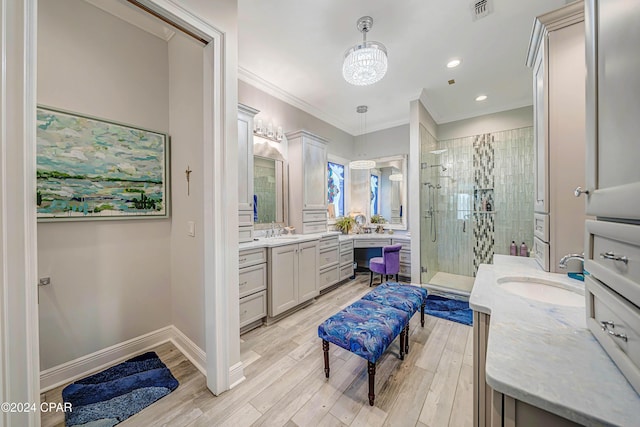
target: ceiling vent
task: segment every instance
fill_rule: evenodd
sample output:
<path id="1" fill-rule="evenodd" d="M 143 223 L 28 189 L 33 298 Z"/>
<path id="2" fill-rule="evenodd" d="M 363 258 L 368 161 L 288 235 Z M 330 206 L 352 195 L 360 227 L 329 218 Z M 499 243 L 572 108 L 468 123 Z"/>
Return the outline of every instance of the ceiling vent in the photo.
<path id="1" fill-rule="evenodd" d="M 478 0 L 476 1 L 472 1 L 471 5 L 472 19 L 474 21 L 483 18 L 487 16 L 493 12 L 493 0 Z"/>

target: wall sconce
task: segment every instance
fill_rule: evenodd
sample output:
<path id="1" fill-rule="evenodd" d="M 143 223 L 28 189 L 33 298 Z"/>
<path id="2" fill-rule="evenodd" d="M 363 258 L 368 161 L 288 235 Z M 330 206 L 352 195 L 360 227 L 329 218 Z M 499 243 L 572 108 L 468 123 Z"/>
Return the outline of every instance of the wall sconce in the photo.
<path id="1" fill-rule="evenodd" d="M 268 139 L 275 142 L 281 142 L 284 135 L 282 126 L 277 126 L 275 133 L 274 130 L 274 126 L 272 122 L 270 122 L 264 127 L 262 119 L 257 119 L 255 122 L 254 134 L 263 138 Z"/>

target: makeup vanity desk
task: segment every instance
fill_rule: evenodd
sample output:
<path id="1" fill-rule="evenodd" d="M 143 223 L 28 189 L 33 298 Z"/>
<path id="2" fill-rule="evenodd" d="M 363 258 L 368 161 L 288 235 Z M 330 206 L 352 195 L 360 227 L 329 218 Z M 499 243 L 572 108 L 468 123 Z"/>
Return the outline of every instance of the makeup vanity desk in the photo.
<path id="1" fill-rule="evenodd" d="M 373 257 L 382 256 L 382 247 L 397 244 L 401 244 L 402 248 L 400 252 L 400 266 L 399 275 L 407 278 L 411 278 L 411 237 L 401 233 L 387 234 L 372 233 L 370 234 L 358 234 L 340 235 L 339 239 L 341 243 L 352 242 L 354 250 L 354 260 L 357 265 L 357 271 L 368 271 L 368 260 Z"/>

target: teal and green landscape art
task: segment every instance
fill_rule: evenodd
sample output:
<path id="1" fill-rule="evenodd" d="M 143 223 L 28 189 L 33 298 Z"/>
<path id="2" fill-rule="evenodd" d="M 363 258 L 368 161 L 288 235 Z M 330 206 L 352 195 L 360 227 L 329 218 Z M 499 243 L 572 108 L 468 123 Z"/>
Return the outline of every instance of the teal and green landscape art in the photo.
<path id="1" fill-rule="evenodd" d="M 109 219 L 144 217 L 168 217 L 167 160 L 168 153 L 167 136 L 164 134 L 47 108 L 39 107 L 37 111 L 37 210 L 39 219 Z"/>

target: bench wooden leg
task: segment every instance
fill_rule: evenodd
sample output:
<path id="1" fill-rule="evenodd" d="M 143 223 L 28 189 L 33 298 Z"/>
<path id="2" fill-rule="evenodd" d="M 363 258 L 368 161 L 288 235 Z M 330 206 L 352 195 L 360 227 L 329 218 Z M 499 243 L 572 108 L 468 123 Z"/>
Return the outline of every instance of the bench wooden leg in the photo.
<path id="1" fill-rule="evenodd" d="M 369 393 L 368 395 L 370 407 L 374 405 L 375 395 L 374 390 L 375 380 L 376 364 L 369 361 L 368 362 L 368 371 L 369 389 Z"/>
<path id="2" fill-rule="evenodd" d="M 373 272 L 374 271 L 370 270 L 370 281 L 369 285 L 370 287 L 372 286 L 373 278 Z"/>
<path id="3" fill-rule="evenodd" d="M 329 342 L 325 340 L 322 341 L 322 345 L 324 356 L 324 369 L 326 378 L 329 378 L 330 369 L 329 366 Z"/>
<path id="4" fill-rule="evenodd" d="M 410 337 L 409 330 L 409 325 L 408 323 L 405 329 L 405 354 L 409 355 L 409 335 Z"/>
<path id="5" fill-rule="evenodd" d="M 406 339 L 405 328 L 403 328 L 400 334 L 400 359 L 403 360 L 404 360 L 405 341 Z"/>
<path id="6" fill-rule="evenodd" d="M 422 304 L 421 307 L 421 326 L 424 327 L 425 321 L 425 304 Z"/>

